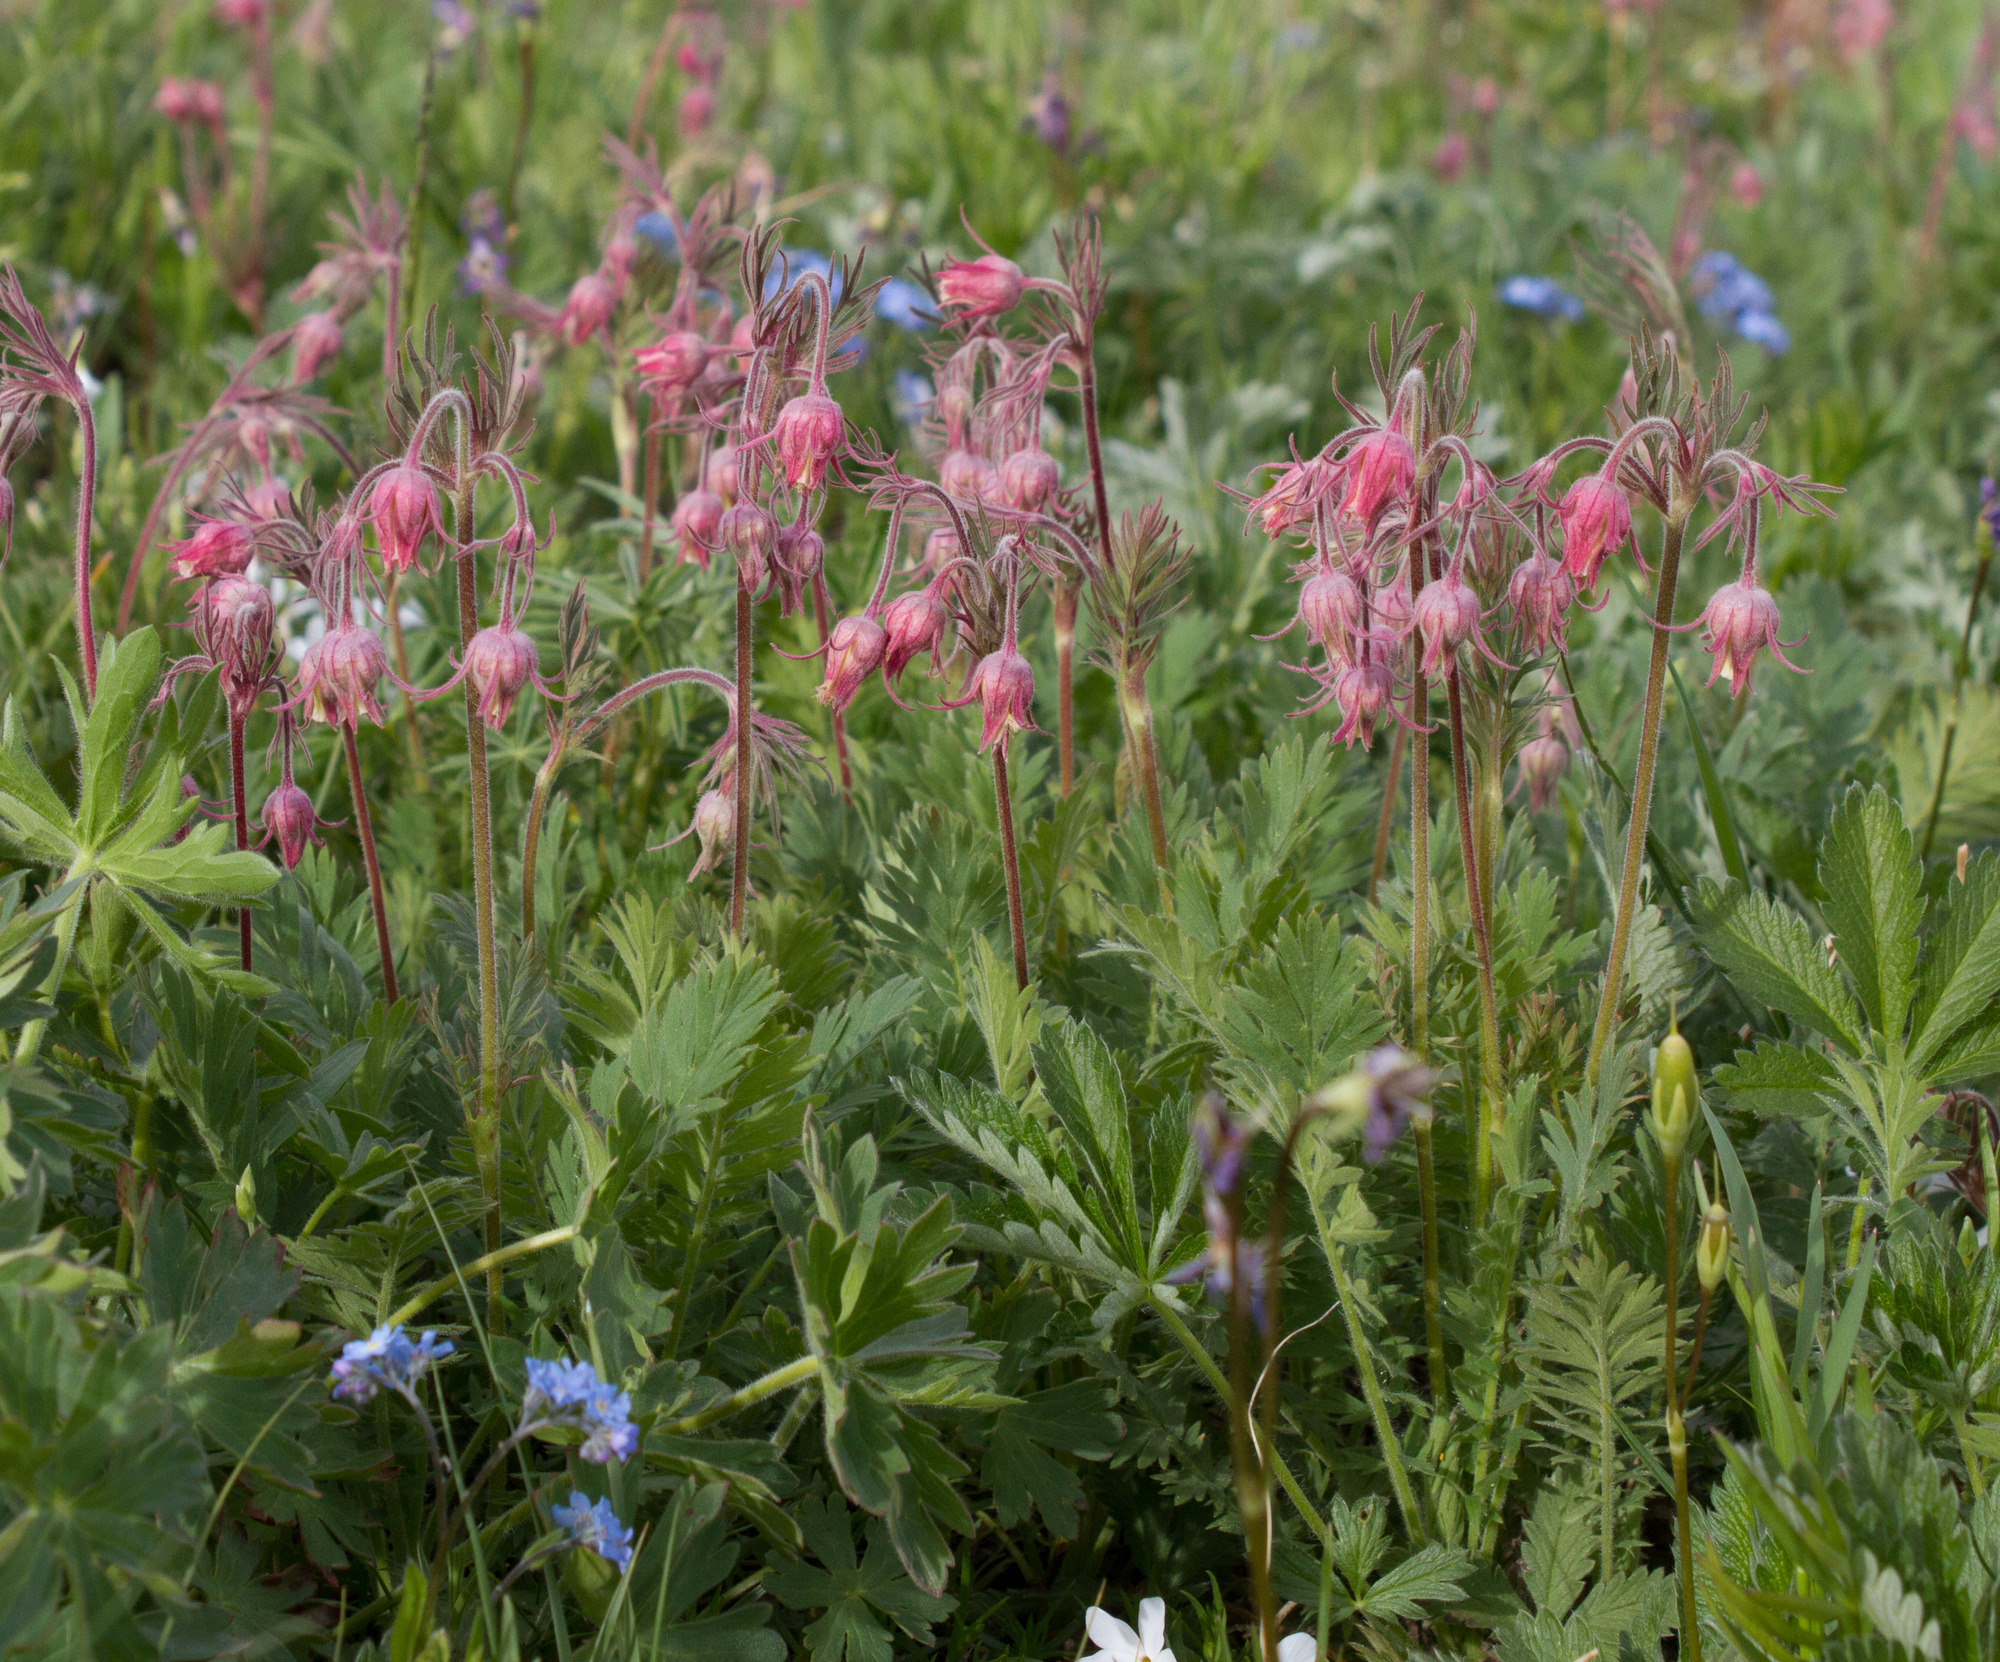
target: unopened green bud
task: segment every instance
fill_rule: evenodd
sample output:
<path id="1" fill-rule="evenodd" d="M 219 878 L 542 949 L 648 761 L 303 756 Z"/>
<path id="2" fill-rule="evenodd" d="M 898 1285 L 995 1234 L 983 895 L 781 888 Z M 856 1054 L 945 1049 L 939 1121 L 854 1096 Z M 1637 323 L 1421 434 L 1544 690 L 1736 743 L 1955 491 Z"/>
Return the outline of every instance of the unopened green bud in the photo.
<path id="1" fill-rule="evenodd" d="M 1712 1200 L 1706 1209 L 1697 1245 L 1697 1266 L 1700 1283 L 1705 1292 L 1712 1294 L 1726 1277 L 1732 1241 L 1731 1221 L 1727 1210 L 1718 1202 Z"/>
<path id="2" fill-rule="evenodd" d="M 1659 1045 L 1655 1058 L 1650 1116 L 1653 1131 L 1668 1166 L 1676 1168 L 1686 1146 L 1700 1101 L 1696 1065 L 1691 1048 L 1674 1027 Z"/>
<path id="3" fill-rule="evenodd" d="M 1668 1434 L 1670 1456 L 1678 1463 L 1686 1458 L 1687 1443 L 1683 1416 L 1676 1408 L 1668 1407 L 1666 1414 L 1666 1426 Z"/>
<path id="4" fill-rule="evenodd" d="M 252 1168 L 246 1165 L 235 1188 L 234 1204 L 239 1217 L 246 1226 L 254 1227 L 256 1223 L 256 1184 Z"/>
<path id="5" fill-rule="evenodd" d="M 1971 1267 L 1979 1250 L 1979 1243 L 1977 1234 L 1969 1216 L 1962 1220 L 1957 1246 L 1960 1257 L 1967 1268 Z"/>

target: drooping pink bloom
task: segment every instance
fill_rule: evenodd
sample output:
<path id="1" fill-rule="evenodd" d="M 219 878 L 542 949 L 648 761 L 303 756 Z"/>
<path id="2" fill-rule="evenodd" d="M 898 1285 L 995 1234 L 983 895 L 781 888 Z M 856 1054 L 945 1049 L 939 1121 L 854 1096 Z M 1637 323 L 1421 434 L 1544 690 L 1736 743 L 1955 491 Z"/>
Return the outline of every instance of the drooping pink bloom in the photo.
<path id="1" fill-rule="evenodd" d="M 1448 568 L 1440 578 L 1424 586 L 1417 598 L 1413 612 L 1414 624 L 1422 645 L 1421 664 L 1426 676 L 1439 676 L 1461 647 L 1476 636 L 1480 619 L 1480 607 L 1477 597 L 1454 568 Z"/>
<path id="2" fill-rule="evenodd" d="M 1358 741 L 1364 748 L 1372 744 L 1375 722 L 1388 706 L 1394 691 L 1393 677 L 1387 664 L 1371 652 L 1340 671 L 1334 683 L 1334 695 L 1343 715 L 1343 721 L 1329 742 L 1351 746 Z"/>
<path id="3" fill-rule="evenodd" d="M 700 856 L 689 874 L 690 880 L 718 867 L 723 857 L 732 847 L 735 829 L 735 813 L 731 797 L 723 789 L 711 789 L 703 794 L 697 803 L 690 826 L 698 838 Z"/>
<path id="4" fill-rule="evenodd" d="M 1575 587 L 1564 565 L 1544 553 L 1534 553 L 1517 567 L 1509 582 L 1508 599 L 1523 639 L 1538 653 L 1564 645 L 1568 609 L 1574 599 Z"/>
<path id="5" fill-rule="evenodd" d="M 574 283 L 558 319 L 558 327 L 565 341 L 576 347 L 594 336 L 606 332 L 618 298 L 617 290 L 612 280 L 600 271 L 585 274 Z"/>
<path id="6" fill-rule="evenodd" d="M 261 810 L 261 821 L 268 835 L 276 840 L 286 870 L 294 870 L 299 863 L 309 843 L 318 843 L 316 816 L 311 796 L 287 778 L 267 798 Z"/>
<path id="7" fill-rule="evenodd" d="M 700 136 L 708 127 L 714 116 L 716 101 L 714 92 L 708 85 L 697 83 L 684 90 L 678 103 L 676 115 L 678 131 L 683 139 L 691 140 Z"/>
<path id="8" fill-rule="evenodd" d="M 1568 767 L 1570 758 L 1568 746 L 1553 727 L 1545 725 L 1541 733 L 1521 747 L 1516 757 L 1520 781 L 1528 787 L 1531 811 L 1539 813 L 1547 806 Z"/>
<path id="9" fill-rule="evenodd" d="M 343 349 L 344 333 L 338 319 L 329 311 L 316 311 L 303 316 L 295 327 L 292 338 L 294 361 L 293 379 L 295 385 L 302 385 L 314 379 L 326 365 L 337 359 Z"/>
<path id="10" fill-rule="evenodd" d="M 1331 661 L 1345 665 L 1353 657 L 1354 637 L 1361 624 L 1363 600 L 1358 586 L 1346 572 L 1322 568 L 1307 579 L 1300 589 L 1297 620 L 1303 623 L 1310 638 L 1327 653 Z"/>
<path id="11" fill-rule="evenodd" d="M 338 727 L 368 721 L 380 725 L 384 717 L 377 693 L 381 679 L 388 671 L 387 657 L 380 639 L 364 626 L 349 624 L 329 631 L 308 647 L 299 665 L 297 697 L 305 706 L 308 717 Z"/>
<path id="12" fill-rule="evenodd" d="M 1880 48 L 1894 23 L 1894 10 L 1889 0 L 1842 0 L 1835 14 L 1832 31 L 1836 47 L 1844 63 L 1851 67 Z"/>
<path id="13" fill-rule="evenodd" d="M 720 539 L 735 557 L 741 582 L 754 592 L 763 588 L 779 530 L 775 517 L 768 510 L 753 502 L 741 502 L 724 512 L 720 524 Z"/>
<path id="14" fill-rule="evenodd" d="M 405 572 L 414 567 L 426 537 L 433 533 L 443 535 L 435 486 L 422 468 L 406 460 L 388 469 L 375 483 L 370 494 L 368 515 L 374 525 L 384 565 L 392 572 Z"/>
<path id="15" fill-rule="evenodd" d="M 705 571 L 712 553 L 718 544 L 721 524 L 726 510 L 723 500 L 711 490 L 698 489 L 685 495 L 676 506 L 671 520 L 672 530 L 679 546 L 681 563 L 696 563 Z"/>
<path id="16" fill-rule="evenodd" d="M 1758 170 L 1751 163 L 1743 162 L 1736 167 L 1731 174 L 1729 186 L 1730 193 L 1737 204 L 1746 210 L 1754 210 L 1761 205 L 1764 194 L 1764 183 Z"/>
<path id="17" fill-rule="evenodd" d="M 939 667 L 939 654 L 949 618 L 948 610 L 940 598 L 928 586 L 903 594 L 889 604 L 882 623 L 886 637 L 882 661 L 885 677 L 892 681 L 920 654 L 927 651 L 932 655 L 934 674 Z"/>
<path id="18" fill-rule="evenodd" d="M 244 501 L 253 516 L 260 521 L 270 521 L 286 515 L 290 502 L 290 487 L 284 478 L 274 475 L 265 477 L 244 491 Z"/>
<path id="19" fill-rule="evenodd" d="M 1578 478 L 1564 494 L 1558 510 L 1565 541 L 1564 566 L 1579 592 L 1592 588 L 1605 558 L 1623 546 L 1633 531 L 1629 500 L 1614 480 L 1599 472 Z"/>
<path id="20" fill-rule="evenodd" d="M 983 752 L 1019 731 L 1036 731 L 1032 718 L 1034 680 L 1031 666 L 1018 651 L 1005 646 L 983 658 L 976 666 L 964 697 L 954 703 L 977 701 L 982 713 L 982 733 L 979 749 Z"/>
<path id="21" fill-rule="evenodd" d="M 961 550 L 959 539 L 954 528 L 949 525 L 941 525 L 928 532 L 922 545 L 921 566 L 926 575 L 934 578 L 941 574 L 951 561 L 959 557 Z"/>
<path id="22" fill-rule="evenodd" d="M 1751 577 L 1722 586 L 1711 598 L 1699 621 L 1705 631 L 1704 648 L 1714 656 L 1707 685 L 1713 685 L 1718 676 L 1725 680 L 1739 699 L 1748 693 L 1757 655 L 1767 648 L 1780 665 L 1797 673 L 1807 673 L 1784 656 L 1784 648 L 1800 643 L 1779 641 L 1780 614 L 1776 600 Z"/>
<path id="23" fill-rule="evenodd" d="M 211 582 L 197 598 L 199 635 L 217 669 L 225 701 L 232 715 L 245 718 L 255 708 L 271 671 L 276 643 L 275 609 L 271 595 L 263 585 L 241 575 L 224 575 Z"/>
<path id="24" fill-rule="evenodd" d="M 1339 482 L 1336 473 L 1322 457 L 1314 456 L 1303 461 L 1278 465 L 1269 488 L 1248 503 L 1248 512 L 1256 519 L 1267 536 L 1275 539 L 1294 527 L 1311 521 L 1316 504 Z"/>
<path id="25" fill-rule="evenodd" d="M 240 28 L 253 28 L 268 17 L 269 0 L 214 0 L 213 13 L 218 22 Z"/>
<path id="26" fill-rule="evenodd" d="M 485 726 L 496 731 L 504 727 L 518 694 L 531 682 L 539 683 L 538 655 L 532 639 L 512 624 L 501 623 L 479 630 L 467 644 L 463 670 L 474 692 L 476 707 Z"/>
<path id="27" fill-rule="evenodd" d="M 939 465 L 939 482 L 948 493 L 962 500 L 983 502 L 999 500 L 1000 490 L 998 470 L 987 458 L 969 450 L 949 450 Z"/>
<path id="28" fill-rule="evenodd" d="M 740 469 L 736 449 L 729 445 L 721 445 L 710 453 L 702 469 L 702 484 L 721 498 L 726 505 L 734 504 L 738 494 Z"/>
<path id="29" fill-rule="evenodd" d="M 774 440 L 786 481 L 795 489 L 816 490 L 823 483 L 828 467 L 838 454 L 845 440 L 845 417 L 838 402 L 823 392 L 809 391 L 788 401 L 780 410 L 774 427 Z"/>
<path id="30" fill-rule="evenodd" d="M 819 701 L 837 713 L 845 711 L 866 679 L 882 665 L 888 637 L 883 626 L 868 616 L 852 616 L 841 619 L 830 633 L 824 677 L 816 693 Z"/>
<path id="31" fill-rule="evenodd" d="M 682 329 L 669 331 L 657 343 L 640 349 L 635 355 L 635 364 L 651 395 L 662 403 L 680 398 L 700 379 L 709 361 L 710 343 L 696 331 Z"/>
<path id="32" fill-rule="evenodd" d="M 1415 453 L 1410 441 L 1394 428 L 1374 429 L 1354 446 L 1346 460 L 1348 488 L 1342 511 L 1372 526 L 1389 505 L 1407 495 L 1414 479 Z"/>
<path id="33" fill-rule="evenodd" d="M 162 82 L 155 96 L 154 107 L 163 117 L 180 124 L 200 123 L 213 129 L 220 126 L 225 111 L 222 89 L 213 82 L 167 77 Z"/>
<path id="34" fill-rule="evenodd" d="M 253 542 L 248 530 L 237 521 L 226 519 L 210 519 L 201 523 L 187 539 L 167 545 L 172 554 L 171 569 L 175 577 L 182 579 L 210 578 L 239 575 L 247 569 L 254 551 Z"/>
<path id="35" fill-rule="evenodd" d="M 1470 140 L 1461 132 L 1454 131 L 1446 134 L 1431 151 L 1429 165 L 1440 181 L 1447 185 L 1457 182 L 1471 158 Z"/>
<path id="36" fill-rule="evenodd" d="M 1016 263 L 996 253 L 987 253 L 972 261 L 950 262 L 937 274 L 941 304 L 957 309 L 964 318 L 990 317 L 1010 310 L 1019 302 L 1026 285 L 1025 275 Z"/>
<path id="37" fill-rule="evenodd" d="M 780 528 L 775 548 L 776 564 L 784 569 L 795 583 L 803 585 L 820 573 L 824 564 L 825 549 L 824 540 L 812 523 L 801 519 Z"/>
<path id="38" fill-rule="evenodd" d="M 1008 454 L 1001 465 L 997 483 L 999 496 L 1002 501 L 1024 512 L 1041 513 L 1060 484 L 1060 470 L 1057 461 L 1037 444 Z"/>

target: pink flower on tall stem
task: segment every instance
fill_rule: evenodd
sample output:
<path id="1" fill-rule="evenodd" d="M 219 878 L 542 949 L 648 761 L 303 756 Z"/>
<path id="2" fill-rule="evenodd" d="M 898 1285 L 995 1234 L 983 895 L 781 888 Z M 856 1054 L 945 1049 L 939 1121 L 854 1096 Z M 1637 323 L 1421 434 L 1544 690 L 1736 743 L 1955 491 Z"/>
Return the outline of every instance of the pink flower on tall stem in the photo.
<path id="1" fill-rule="evenodd" d="M 443 535 L 435 486 L 420 466 L 406 460 L 388 469 L 376 480 L 370 496 L 368 513 L 375 527 L 385 567 L 395 572 L 407 571 L 414 566 L 425 539 L 432 533 Z"/>
<path id="2" fill-rule="evenodd" d="M 1592 589 L 1604 560 L 1630 540 L 1633 519 L 1627 497 L 1615 480 L 1600 472 L 1578 478 L 1563 496 L 1558 512 L 1565 542 L 1564 566 L 1578 590 Z"/>

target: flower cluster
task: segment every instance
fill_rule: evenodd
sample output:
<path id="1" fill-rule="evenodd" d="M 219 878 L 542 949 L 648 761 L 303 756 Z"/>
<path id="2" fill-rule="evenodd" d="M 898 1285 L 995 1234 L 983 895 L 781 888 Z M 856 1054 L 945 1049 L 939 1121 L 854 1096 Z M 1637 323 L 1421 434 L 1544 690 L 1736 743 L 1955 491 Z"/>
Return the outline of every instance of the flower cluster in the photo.
<path id="1" fill-rule="evenodd" d="M 1778 356 L 1789 348 L 1790 334 L 1776 316 L 1774 298 L 1769 286 L 1726 251 L 1709 251 L 1695 261 L 1691 280 L 1701 315 Z"/>
<path id="2" fill-rule="evenodd" d="M 630 1396 L 600 1380 L 590 1363 L 563 1359 L 529 1359 L 526 1364 L 526 1386 L 522 1409 L 523 1430 L 568 1427 L 581 1431 L 584 1440 L 578 1454 L 586 1461 L 597 1464 L 630 1457 L 639 1447 L 639 1429 L 630 1421 Z"/>
<path id="3" fill-rule="evenodd" d="M 333 1395 L 357 1404 L 366 1404 L 384 1389 L 408 1396 L 417 1382 L 434 1366 L 455 1353 L 451 1342 L 438 1339 L 434 1331 L 427 1330 L 413 1341 L 402 1325 L 376 1327 L 367 1339 L 347 1342 L 331 1369 Z"/>
<path id="4" fill-rule="evenodd" d="M 581 1492 L 573 1491 L 568 1506 L 558 1505 L 551 1509 L 555 1524 L 567 1531 L 570 1544 L 590 1551 L 607 1560 L 621 1571 L 629 1567 L 633 1554 L 633 1530 L 619 1519 L 606 1498 L 592 1504 Z"/>

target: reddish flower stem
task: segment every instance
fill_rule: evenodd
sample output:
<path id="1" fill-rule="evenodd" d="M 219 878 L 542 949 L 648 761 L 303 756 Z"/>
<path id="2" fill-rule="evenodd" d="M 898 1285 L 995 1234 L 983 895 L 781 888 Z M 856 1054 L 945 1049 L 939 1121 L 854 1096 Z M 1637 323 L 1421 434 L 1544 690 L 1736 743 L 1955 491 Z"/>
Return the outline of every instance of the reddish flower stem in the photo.
<path id="1" fill-rule="evenodd" d="M 752 659 L 754 644 L 753 596 L 740 572 L 736 589 L 736 707 L 737 741 L 735 758 L 734 803 L 735 830 L 732 852 L 732 875 L 730 925 L 732 935 L 742 940 L 747 902 L 750 819 L 751 750 L 753 728 Z"/>
<path id="2" fill-rule="evenodd" d="M 74 564 L 76 595 L 76 618 L 86 698 L 94 703 L 97 685 L 97 655 L 91 594 L 91 548 L 97 478 L 97 441 L 93 414 L 87 397 L 78 397 L 74 405 L 79 423 L 82 457 L 78 496 Z"/>
<path id="3" fill-rule="evenodd" d="M 355 726 L 350 722 L 341 728 L 357 829 L 368 877 L 382 971 L 385 1002 L 393 1006 L 400 999 L 386 911 L 385 893 L 375 838 L 362 775 Z"/>
<path id="4" fill-rule="evenodd" d="M 843 713 L 838 709 L 830 711 L 832 732 L 843 796 L 851 798 L 853 782 Z M 812 584 L 817 622 L 823 646 L 830 641 L 831 628 L 829 603 L 823 572 L 813 574 Z"/>
<path id="5" fill-rule="evenodd" d="M 992 759 L 996 804 L 1008 901 L 1011 940 L 1017 985 L 1022 990 L 1029 985 L 1024 911 L 1007 761 L 1007 737 L 1003 734 L 993 746 Z"/>
<path id="6" fill-rule="evenodd" d="M 240 852 L 249 848 L 249 836 L 245 771 L 245 716 L 232 713 L 229 719 L 230 766 L 236 845 Z M 252 967 L 252 920 L 249 908 L 238 908 L 241 968 L 248 973 Z"/>

